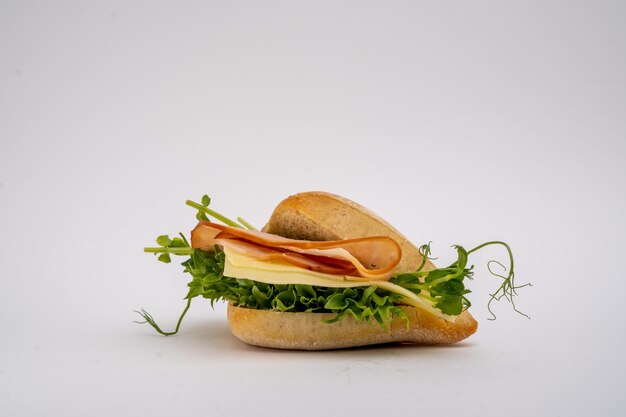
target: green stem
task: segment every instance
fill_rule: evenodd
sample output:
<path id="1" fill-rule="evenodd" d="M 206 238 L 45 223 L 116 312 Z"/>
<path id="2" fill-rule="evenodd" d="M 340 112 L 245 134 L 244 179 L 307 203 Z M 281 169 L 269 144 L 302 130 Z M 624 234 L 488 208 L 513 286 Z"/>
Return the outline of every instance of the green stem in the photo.
<path id="1" fill-rule="evenodd" d="M 416 272 L 418 272 L 422 270 L 426 263 L 429 258 L 430 252 L 430 246 L 431 242 L 427 243 L 429 244 L 423 245 L 419 248 L 419 252 L 422 257 L 422 261 L 420 265 L 417 269 Z"/>
<path id="2" fill-rule="evenodd" d="M 198 203 L 194 202 L 188 199 L 185 204 L 205 213 L 217 219 L 226 224 L 234 227 L 243 228 L 240 224 L 218 213 L 213 210 Z"/>
<path id="3" fill-rule="evenodd" d="M 258 231 L 256 228 L 244 219 L 242 217 L 238 217 L 237 220 L 244 226 L 249 230 Z"/>
<path id="4" fill-rule="evenodd" d="M 193 255 L 193 249 L 189 247 L 146 247 L 143 252 L 150 253 L 167 253 L 171 254 L 184 256 L 185 255 Z"/>
<path id="5" fill-rule="evenodd" d="M 432 288 L 433 287 L 441 283 L 448 281 L 453 278 L 457 277 L 460 274 L 449 274 L 431 281 L 429 284 Z"/>
<path id="6" fill-rule="evenodd" d="M 482 244 L 472 249 L 467 252 L 468 255 L 486 246 L 491 245 L 503 245 L 506 249 L 509 255 L 510 263 L 510 271 L 514 271 L 514 261 L 512 251 L 508 244 L 502 241 L 491 241 Z"/>
<path id="7" fill-rule="evenodd" d="M 492 294 L 487 306 L 489 311 L 492 316 L 491 320 L 495 320 L 496 317 L 491 308 L 492 301 L 499 301 L 502 297 L 506 297 L 512 304 L 514 311 L 530 319 L 530 317 L 524 313 L 518 310 L 514 300 L 514 296 L 517 295 L 516 289 L 526 286 L 530 286 L 532 284 L 527 284 L 520 286 L 516 286 L 514 280 L 515 275 L 514 272 L 514 261 L 512 251 L 508 244 L 502 241 L 490 241 L 476 247 L 467 252 L 468 256 L 471 253 L 489 245 L 501 245 L 505 247 L 509 255 L 510 265 L 508 276 L 505 277 L 494 273 L 490 270 L 493 275 L 503 278 L 503 282 L 496 292 Z"/>
<path id="8" fill-rule="evenodd" d="M 191 246 L 188 241 L 184 234 L 179 232 L 179 234 L 184 243 L 187 247 L 190 247 Z"/>
<path id="9" fill-rule="evenodd" d="M 191 302 L 193 298 L 189 298 L 186 306 L 178 320 L 175 330 L 171 332 L 166 332 L 161 329 L 156 323 L 151 315 L 144 310 L 136 311 L 138 313 L 144 318 L 145 322 L 135 322 L 140 324 L 147 323 L 151 325 L 157 332 L 165 336 L 173 335 L 177 333 L 181 325 L 183 319 L 190 307 Z"/>
<path id="10" fill-rule="evenodd" d="M 414 276 L 418 278 L 424 277 L 428 275 L 428 274 L 433 271 L 415 271 L 417 272 L 404 273 L 399 275 L 409 275 Z"/>

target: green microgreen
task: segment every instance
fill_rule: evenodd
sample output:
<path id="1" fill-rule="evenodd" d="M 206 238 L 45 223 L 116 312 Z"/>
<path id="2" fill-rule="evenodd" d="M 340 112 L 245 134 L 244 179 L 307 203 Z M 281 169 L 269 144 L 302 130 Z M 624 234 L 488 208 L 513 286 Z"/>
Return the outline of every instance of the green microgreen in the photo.
<path id="1" fill-rule="evenodd" d="M 488 310 L 492 316 L 489 320 L 495 320 L 496 317 L 491 308 L 491 304 L 495 301 L 499 301 L 503 298 L 510 302 L 514 310 L 518 313 L 528 318 L 531 318 L 526 314 L 517 309 L 514 297 L 517 296 L 517 290 L 524 287 L 532 286 L 532 284 L 528 283 L 520 285 L 515 285 L 514 260 L 512 251 L 509 245 L 502 241 L 491 241 L 479 245 L 467 252 L 469 254 L 490 245 L 501 245 L 506 249 L 509 257 L 509 271 L 506 276 L 494 272 L 491 268 L 491 264 L 496 264 L 503 268 L 504 272 L 506 272 L 506 267 L 501 263 L 495 260 L 489 261 L 487 265 L 488 271 L 493 275 L 502 279 L 502 282 L 498 289 L 494 293 L 490 294 L 491 297 L 488 303 Z"/>
<path id="2" fill-rule="evenodd" d="M 201 199 L 201 203 L 198 203 L 191 200 L 187 200 L 185 204 L 197 210 L 196 218 L 201 221 L 209 221 L 208 215 L 220 221 L 225 224 L 230 226 L 239 228 L 243 228 L 242 224 L 238 223 L 215 211 L 209 207 L 211 200 L 209 196 L 205 194 Z"/>

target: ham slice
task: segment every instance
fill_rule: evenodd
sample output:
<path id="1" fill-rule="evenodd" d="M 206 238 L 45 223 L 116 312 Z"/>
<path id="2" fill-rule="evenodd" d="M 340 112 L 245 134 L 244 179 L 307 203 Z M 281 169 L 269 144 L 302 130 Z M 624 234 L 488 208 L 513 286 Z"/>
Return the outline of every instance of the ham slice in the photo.
<path id="1" fill-rule="evenodd" d="M 290 239 L 262 232 L 254 231 L 203 221 L 196 226 L 191 233 L 191 243 L 193 248 L 212 251 L 216 244 L 260 260 L 286 263 L 318 272 L 336 275 L 342 275 L 351 280 L 388 280 L 401 259 L 401 248 L 394 240 L 386 236 L 379 236 L 333 241 L 311 241 Z"/>

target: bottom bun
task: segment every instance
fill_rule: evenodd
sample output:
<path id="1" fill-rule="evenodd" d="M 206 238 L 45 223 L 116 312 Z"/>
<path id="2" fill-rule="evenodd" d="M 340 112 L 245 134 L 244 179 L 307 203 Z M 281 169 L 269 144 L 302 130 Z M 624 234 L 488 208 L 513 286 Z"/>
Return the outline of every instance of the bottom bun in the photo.
<path id="1" fill-rule="evenodd" d="M 449 322 L 422 310 L 407 306 L 402 307 L 409 320 L 409 330 L 405 320 L 394 318 L 385 329 L 374 321 L 373 323 L 358 322 L 350 315 L 335 323 L 325 323 L 324 320 L 335 318 L 335 313 L 298 313 L 261 310 L 238 307 L 229 302 L 228 311 L 228 319 L 231 332 L 242 341 L 251 345 L 272 348 L 302 350 L 327 350 L 388 343 L 445 344 L 459 342 L 474 333 L 477 328 L 477 322 L 468 311 L 463 312 L 454 322 Z"/>

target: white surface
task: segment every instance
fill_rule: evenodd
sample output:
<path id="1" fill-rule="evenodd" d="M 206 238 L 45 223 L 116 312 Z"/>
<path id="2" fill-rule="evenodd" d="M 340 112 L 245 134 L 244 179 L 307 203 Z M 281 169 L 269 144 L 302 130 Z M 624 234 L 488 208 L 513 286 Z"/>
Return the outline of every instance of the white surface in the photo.
<path id="1" fill-rule="evenodd" d="M 624 293 L 626 110 L 626 9 L 623 2 L 229 2 L 43 2 L 0 2 L 0 416 L 220 415 L 446 415 L 451 416 L 624 415 Z M 451 244 L 474 245 L 490 239 L 506 239 L 515 250 L 518 282 L 532 281 L 534 288 L 521 291 L 519 307 L 533 317 L 530 321 L 511 313 L 508 305 L 497 305 L 498 321 L 487 322 L 486 301 L 497 282 L 483 271 L 486 260 L 504 255 L 496 250 L 477 255 L 472 310 L 480 323 L 478 334 L 454 347 L 390 347 L 318 353 L 272 351 L 247 347 L 229 335 L 222 304 L 213 312 L 204 300 L 195 301 L 178 337 L 164 338 L 134 323 L 134 309 L 146 307 L 164 327 L 172 327 L 182 308 L 186 281 L 176 264 L 164 266 L 141 251 L 157 234 L 187 231 L 194 225 L 193 211 L 184 206 L 184 199 L 212 195 L 214 207 L 262 226 L 275 204 L 289 193 L 319 188 L 345 195 L 383 215 L 417 243 L 432 241 L 442 264 L 452 257 Z"/>

